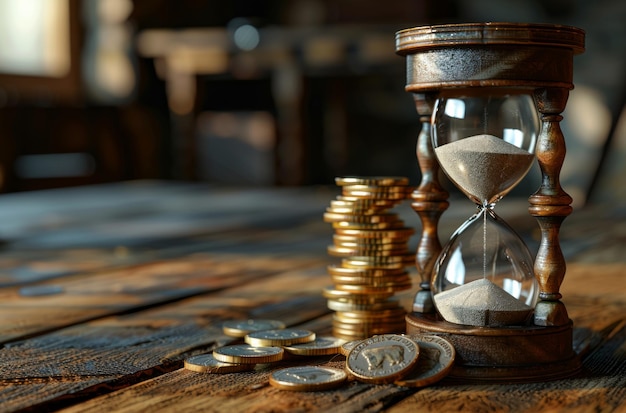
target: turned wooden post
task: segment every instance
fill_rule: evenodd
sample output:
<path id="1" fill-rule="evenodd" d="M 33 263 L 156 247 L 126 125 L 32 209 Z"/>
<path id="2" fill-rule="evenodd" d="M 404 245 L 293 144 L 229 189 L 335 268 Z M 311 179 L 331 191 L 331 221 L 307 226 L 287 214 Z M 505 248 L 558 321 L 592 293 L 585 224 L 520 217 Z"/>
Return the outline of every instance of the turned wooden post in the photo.
<path id="1" fill-rule="evenodd" d="M 422 230 L 416 253 L 416 264 L 417 272 L 420 278 L 420 290 L 416 293 L 413 304 L 413 311 L 423 313 L 434 312 L 434 309 L 430 287 L 434 264 L 442 248 L 438 235 L 438 224 L 440 216 L 448 207 L 448 194 L 439 183 L 438 176 L 440 168 L 434 154 L 431 138 L 431 126 L 430 119 L 434 106 L 435 99 L 434 94 L 413 93 L 417 112 L 422 123 L 422 127 L 417 140 L 416 153 L 422 176 L 420 185 L 411 194 L 413 210 L 419 215 L 422 225 Z"/>
<path id="2" fill-rule="evenodd" d="M 566 88 L 542 88 L 535 92 L 537 107 L 541 114 L 542 126 L 536 148 L 536 154 L 542 174 L 542 181 L 539 190 L 529 198 L 530 204 L 529 211 L 538 221 L 541 231 L 541 240 L 534 267 L 535 275 L 538 281 L 540 290 L 538 303 L 535 310 L 534 323 L 541 326 L 560 326 L 570 322 L 566 309 L 561 300 L 560 287 L 566 272 L 566 263 L 559 243 L 559 233 L 562 221 L 572 212 L 572 198 L 562 189 L 559 178 L 566 151 L 564 136 L 560 128 L 561 113 L 565 108 L 569 92 Z"/>

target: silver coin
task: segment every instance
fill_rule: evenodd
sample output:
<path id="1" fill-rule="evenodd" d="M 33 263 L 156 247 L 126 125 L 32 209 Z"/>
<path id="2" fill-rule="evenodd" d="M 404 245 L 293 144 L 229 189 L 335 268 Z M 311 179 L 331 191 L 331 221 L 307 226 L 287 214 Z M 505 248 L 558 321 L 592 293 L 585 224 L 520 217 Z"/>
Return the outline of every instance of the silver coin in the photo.
<path id="1" fill-rule="evenodd" d="M 316 336 L 314 332 L 302 329 L 283 329 L 279 330 L 270 330 L 258 331 L 247 334 L 244 338 L 244 341 L 252 346 L 260 347 L 267 346 L 285 346 L 313 341 Z"/>
<path id="2" fill-rule="evenodd" d="M 369 383 L 391 383 L 406 375 L 413 367 L 417 361 L 419 354 L 419 345 L 408 337 L 395 334 L 383 334 L 364 339 L 351 350 L 347 357 L 346 366 L 349 372 L 358 380 Z"/>
<path id="3" fill-rule="evenodd" d="M 244 337 L 245 335 L 255 331 L 260 331 L 274 329 L 283 329 L 287 326 L 282 322 L 277 320 L 265 319 L 247 319 L 243 320 L 231 320 L 225 321 L 222 325 L 224 334 L 234 337 Z"/>
<path id="4" fill-rule="evenodd" d="M 340 350 L 340 354 L 341 354 L 347 357 L 351 350 L 363 340 L 350 340 L 352 341 L 348 341 L 341 345 Z"/>
<path id="5" fill-rule="evenodd" d="M 455 350 L 453 346 L 450 342 L 439 336 L 433 335 L 423 335 L 419 334 L 407 336 L 419 344 L 420 354 L 418 361 L 413 369 L 408 375 L 395 382 L 398 385 L 406 387 L 423 387 L 436 382 L 446 377 L 453 367 L 455 356 Z"/>
<path id="6" fill-rule="evenodd" d="M 341 345 L 346 341 L 344 340 L 330 336 L 325 337 L 316 337 L 315 340 L 307 343 L 297 344 L 283 347 L 286 352 L 293 354 L 311 356 L 335 354 L 339 353 Z"/>
<path id="7" fill-rule="evenodd" d="M 202 354 L 187 358 L 184 362 L 184 367 L 189 370 L 202 373 L 230 373 L 248 371 L 253 369 L 255 365 L 253 364 L 243 364 L 227 363 L 219 361 L 211 354 Z"/>
<path id="8" fill-rule="evenodd" d="M 316 366 L 300 366 L 296 367 L 291 367 L 275 371 L 270 376 L 269 381 L 272 386 L 285 390 L 300 391 L 308 391 L 325 390 L 338 387 L 347 379 L 347 375 L 345 371 L 335 368 Z"/>
<path id="9" fill-rule="evenodd" d="M 231 345 L 222 347 L 214 350 L 212 355 L 219 361 L 230 363 L 254 364 L 257 363 L 268 363 L 281 360 L 284 353 L 283 349 L 279 347 L 268 346 L 266 347 L 255 347 L 245 344 L 238 345 Z"/>

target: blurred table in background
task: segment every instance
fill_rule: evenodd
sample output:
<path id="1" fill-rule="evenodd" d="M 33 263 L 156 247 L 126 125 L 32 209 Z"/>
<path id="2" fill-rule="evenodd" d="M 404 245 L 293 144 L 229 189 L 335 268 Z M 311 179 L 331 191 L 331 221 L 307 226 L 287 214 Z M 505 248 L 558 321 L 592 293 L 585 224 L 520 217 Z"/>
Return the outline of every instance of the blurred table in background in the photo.
<path id="1" fill-rule="evenodd" d="M 305 79 L 344 75 L 361 76 L 373 73 L 404 79 L 404 62 L 394 53 L 394 34 L 403 25 L 342 25 L 319 27 L 294 27 L 272 26 L 257 28 L 250 24 L 243 22 L 230 28 L 222 27 L 177 30 L 167 29 L 152 29 L 141 32 L 137 39 L 137 51 L 142 57 L 154 59 L 156 71 L 164 81 L 173 122 L 172 136 L 173 176 L 189 179 L 197 176 L 201 164 L 197 147 L 197 117 L 205 100 L 220 101 L 223 108 L 237 110 L 262 109 L 271 111 L 275 122 L 270 152 L 266 156 L 272 169 L 265 183 L 305 184 L 306 164 L 312 161 L 312 155 L 308 150 L 312 141 L 333 140 L 326 143 L 334 158 L 340 160 L 346 157 L 345 117 L 347 108 L 341 82 L 329 82 L 335 93 L 318 109 L 325 114 L 319 122 L 332 122 L 331 131 L 317 136 L 307 136 L 304 103 L 312 95 L 305 88 Z M 229 81 L 239 82 L 244 85 L 242 90 L 231 83 L 216 96 L 212 96 L 201 86 L 203 82 L 216 83 Z M 267 90 L 259 91 L 248 85 L 259 79 L 267 79 Z M 263 108 L 254 108 L 255 100 L 263 100 Z M 235 163 L 237 153 L 227 156 Z M 398 94 L 404 90 L 399 85 Z"/>
<path id="2" fill-rule="evenodd" d="M 224 188 L 203 184 L 139 181 L 6 195 L 0 196 L 0 233 L 6 243 L 0 254 L 0 411 L 149 411 L 380 411 L 626 411 L 626 273 L 626 208 L 614 204 L 575 211 L 563 224 L 562 243 L 569 267 L 561 292 L 575 326 L 575 342 L 585 368 L 579 376 L 554 382 L 522 384 L 467 384 L 444 381 L 422 389 L 351 382 L 338 390 L 304 393 L 285 392 L 267 385 L 271 370 L 294 363 L 343 367 L 343 356 L 326 356 L 286 361 L 250 373 L 200 374 L 183 369 L 183 359 L 235 341 L 222 333 L 221 322 L 235 318 L 272 318 L 325 335 L 331 331 L 331 314 L 320 291 L 331 282 L 325 267 L 336 260 L 326 254 L 326 246 L 332 242 L 332 227 L 322 221 L 323 210 L 338 193 L 333 187 L 265 188 Z M 526 200 L 505 200 L 498 211 L 532 243 L 537 237 L 536 225 L 526 211 Z M 466 200 L 459 200 L 442 218 L 441 237 L 445 238 L 467 217 Z M 397 209 L 406 223 L 419 229 L 418 219 L 406 204 Z M 400 295 L 402 304 L 409 309 L 413 291 Z"/>

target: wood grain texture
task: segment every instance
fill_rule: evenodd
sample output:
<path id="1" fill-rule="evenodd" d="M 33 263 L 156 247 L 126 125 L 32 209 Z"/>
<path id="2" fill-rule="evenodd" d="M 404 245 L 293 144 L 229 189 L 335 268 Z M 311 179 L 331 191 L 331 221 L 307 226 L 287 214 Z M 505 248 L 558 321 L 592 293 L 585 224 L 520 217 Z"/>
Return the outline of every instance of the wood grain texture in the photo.
<path id="1" fill-rule="evenodd" d="M 329 312 L 320 293 L 325 280 L 318 281 L 320 272 L 303 270 L 279 273 L 273 282 L 246 283 L 241 289 L 235 288 L 217 296 L 205 295 L 184 301 L 126 315 L 111 317 L 81 324 L 39 337 L 13 343 L 0 349 L 0 356 L 4 362 L 0 365 L 0 399 L 5 401 L 4 406 L 14 409 L 36 406 L 35 410 L 48 409 L 100 393 L 112 391 L 182 366 L 182 361 L 186 356 L 205 352 L 234 341 L 222 333 L 221 322 L 226 319 L 248 317 L 277 318 L 290 325 L 299 324 Z M 15 383 L 20 383 L 20 391 L 16 392 Z M 277 285 L 287 286 L 287 289 L 277 289 Z"/>
<path id="2" fill-rule="evenodd" d="M 584 359 L 584 370 L 579 377 L 554 382 L 508 385 L 472 385 L 444 381 L 422 389 L 410 389 L 389 385 L 369 385 L 352 381 L 340 389 L 322 392 L 293 393 L 269 387 L 267 378 L 272 369 L 295 364 L 316 364 L 343 367 L 344 357 L 291 358 L 276 365 L 259 366 L 256 372 L 221 375 L 193 373 L 182 368 L 183 359 L 234 341 L 221 332 L 221 321 L 241 317 L 274 318 L 324 334 L 331 333 L 331 314 L 320 291 L 332 282 L 325 269 L 334 259 L 326 255 L 326 245 L 332 241 L 332 229 L 321 220 L 325 204 L 335 197 L 327 192 L 278 191 L 276 200 L 253 202 L 265 191 L 218 193 L 215 204 L 208 201 L 209 195 L 170 188 L 165 194 L 177 193 L 179 198 L 154 207 L 152 218 L 175 221 L 176 212 L 209 224 L 191 229 L 187 218 L 181 227 L 159 237 L 148 237 L 118 252 L 127 255 L 115 263 L 115 250 L 100 244 L 95 234 L 91 245 L 78 248 L 62 236 L 54 248 L 41 242 L 37 248 L 25 248 L 26 241 L 34 246 L 34 233 L 25 233 L 24 242 L 0 253 L 0 280 L 8 281 L 0 290 L 0 412 L 31 411 L 170 411 L 263 412 L 334 411 L 352 412 L 405 411 L 624 411 L 626 364 L 626 284 L 626 258 L 619 247 L 626 234 L 619 210 L 604 210 L 600 216 L 591 209 L 572 214 L 563 227 L 564 252 L 569 263 L 562 286 L 563 300 L 575 325 L 574 346 Z M 146 190 L 129 200 L 127 212 L 122 201 L 111 202 L 115 210 L 94 215 L 90 221 L 81 208 L 69 209 L 59 231 L 86 235 L 84 228 L 106 228 L 106 223 L 121 220 L 110 230 L 123 233 L 123 222 L 132 222 L 133 210 L 142 215 L 156 196 Z M 61 286 L 61 293 L 27 296 L 19 293 L 22 287 Z M 398 294 L 405 309 L 410 307 L 414 290 Z M 34 278 L 14 276 L 16 268 L 33 268 Z M 203 207 L 222 217 L 204 222 Z M 521 231 L 532 240 L 535 227 L 522 227 Z M 408 223 L 419 221 L 407 204 Z M 51 243 L 55 229 L 42 229 Z M 453 208 L 444 215 L 466 218 Z M 301 211 L 293 211 L 300 202 L 311 202 Z M 52 207 L 62 217 L 62 201 Z M 415 291 L 419 277 L 412 269 Z M 515 221 L 536 223 L 529 217 Z M 114 188 L 99 188 L 109 195 Z M 16 222 L 14 228 L 27 228 Z"/>

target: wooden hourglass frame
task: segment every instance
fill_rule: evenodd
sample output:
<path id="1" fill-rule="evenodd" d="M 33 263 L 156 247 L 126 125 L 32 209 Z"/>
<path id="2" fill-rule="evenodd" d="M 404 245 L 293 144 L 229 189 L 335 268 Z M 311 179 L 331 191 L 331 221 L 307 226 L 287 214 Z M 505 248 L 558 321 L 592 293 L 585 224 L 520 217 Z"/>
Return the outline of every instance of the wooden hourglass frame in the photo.
<path id="1" fill-rule="evenodd" d="M 472 23 L 419 27 L 399 31 L 396 35 L 396 53 L 406 57 L 407 67 L 406 91 L 412 93 L 422 126 L 417 142 L 416 152 L 422 176 L 421 184 L 412 194 L 412 207 L 420 217 L 422 230 L 416 254 L 416 264 L 421 283 L 414 301 L 413 312 L 407 315 L 407 333 L 426 333 L 443 335 L 453 343 L 457 352 L 457 361 L 451 376 L 468 380 L 517 381 L 557 379 L 575 374 L 580 368 L 580 361 L 572 347 L 573 324 L 561 299 L 560 288 L 565 276 L 566 267 L 559 240 L 560 223 L 571 213 L 572 198 L 561 188 L 559 175 L 565 156 L 565 140 L 559 125 L 573 81 L 573 56 L 584 51 L 584 30 L 568 26 L 539 24 L 499 23 Z M 475 90 L 480 87 L 524 90 L 532 95 L 541 121 L 541 129 L 537 139 L 535 154 L 541 170 L 542 180 L 540 187 L 529 199 L 529 212 L 538 222 L 541 232 L 541 240 L 534 264 L 534 271 L 539 287 L 539 300 L 534 309 L 533 322 L 526 326 L 504 327 L 476 327 L 449 323 L 435 313 L 430 289 L 434 265 L 442 248 L 437 233 L 439 219 L 448 206 L 448 194 L 438 181 L 439 165 L 435 157 L 431 137 L 431 116 L 439 94 L 456 88 Z"/>

